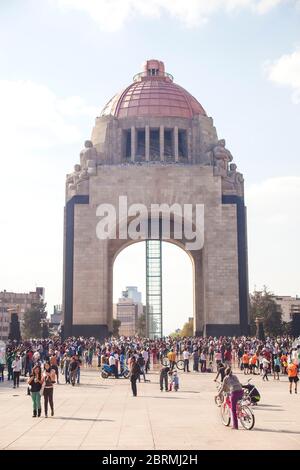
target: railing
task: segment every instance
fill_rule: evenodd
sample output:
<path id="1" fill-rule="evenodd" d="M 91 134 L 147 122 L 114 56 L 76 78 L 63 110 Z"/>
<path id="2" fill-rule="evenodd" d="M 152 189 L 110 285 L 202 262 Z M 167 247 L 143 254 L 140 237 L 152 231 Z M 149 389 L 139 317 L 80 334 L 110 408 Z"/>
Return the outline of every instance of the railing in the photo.
<path id="1" fill-rule="evenodd" d="M 141 72 L 134 75 L 133 80 L 134 82 L 139 80 L 144 77 L 147 77 L 151 79 L 155 79 L 161 77 L 166 77 L 170 79 L 172 82 L 174 79 L 174 77 L 169 73 L 163 72 L 159 72 L 159 74 L 157 75 L 149 75 L 148 72 Z"/>

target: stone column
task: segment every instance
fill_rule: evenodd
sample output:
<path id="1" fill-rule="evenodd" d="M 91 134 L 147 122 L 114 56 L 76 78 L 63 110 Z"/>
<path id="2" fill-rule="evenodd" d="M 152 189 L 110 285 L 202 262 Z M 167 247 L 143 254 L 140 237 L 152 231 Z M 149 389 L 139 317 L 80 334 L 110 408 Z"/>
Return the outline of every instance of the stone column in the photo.
<path id="1" fill-rule="evenodd" d="M 176 125 L 174 128 L 174 149 L 175 161 L 177 162 L 179 158 L 177 157 L 179 157 L 178 150 L 178 128 Z"/>
<path id="2" fill-rule="evenodd" d="M 150 157 L 150 129 L 149 125 L 146 125 L 145 128 L 145 160 L 148 161 L 149 161 Z"/>
<path id="3" fill-rule="evenodd" d="M 188 161 L 191 161 L 192 157 L 191 146 L 192 148 L 192 137 L 191 132 L 188 128 L 187 133 L 187 151 Z"/>
<path id="4" fill-rule="evenodd" d="M 131 126 L 131 161 L 135 162 L 136 146 L 136 134 L 135 127 L 133 126 Z"/>
<path id="5" fill-rule="evenodd" d="M 164 127 L 162 124 L 160 127 L 159 141 L 160 143 L 160 160 L 163 161 L 164 161 Z"/>

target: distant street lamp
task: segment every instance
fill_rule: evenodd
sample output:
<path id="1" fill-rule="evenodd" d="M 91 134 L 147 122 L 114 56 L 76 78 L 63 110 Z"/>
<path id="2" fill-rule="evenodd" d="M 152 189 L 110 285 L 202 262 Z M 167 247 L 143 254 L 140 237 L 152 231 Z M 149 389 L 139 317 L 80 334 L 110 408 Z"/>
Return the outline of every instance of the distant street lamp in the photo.
<path id="1" fill-rule="evenodd" d="M 256 327 L 256 336 L 259 340 L 264 341 L 265 339 L 264 329 L 263 320 L 261 318 L 257 317 L 256 317 L 255 321 Z"/>

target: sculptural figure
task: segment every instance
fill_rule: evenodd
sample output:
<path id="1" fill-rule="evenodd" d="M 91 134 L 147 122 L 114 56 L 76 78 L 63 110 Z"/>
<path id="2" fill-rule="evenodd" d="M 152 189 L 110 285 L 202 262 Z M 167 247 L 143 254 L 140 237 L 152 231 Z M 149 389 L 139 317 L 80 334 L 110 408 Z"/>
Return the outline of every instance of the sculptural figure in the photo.
<path id="1" fill-rule="evenodd" d="M 212 151 L 213 157 L 213 163 L 215 167 L 215 169 L 214 174 L 217 175 L 226 176 L 227 174 L 228 167 L 228 163 L 232 161 L 233 159 L 231 152 L 227 149 L 225 147 L 226 143 L 224 139 L 222 139 L 218 141 L 218 143 L 213 147 Z"/>
<path id="2" fill-rule="evenodd" d="M 226 191 L 227 190 L 235 191 L 239 196 L 243 196 L 244 190 L 244 180 L 243 175 L 239 172 L 237 170 L 237 165 L 231 162 L 230 167 L 230 168 L 226 177 L 224 177 L 223 182 L 223 187 Z"/>
<path id="3" fill-rule="evenodd" d="M 98 155 L 96 148 L 92 145 L 94 144 L 89 140 L 86 140 L 84 144 L 85 148 L 80 152 L 80 163 L 82 168 L 86 167 L 88 166 L 87 162 L 90 161 L 94 161 L 96 164 Z"/>

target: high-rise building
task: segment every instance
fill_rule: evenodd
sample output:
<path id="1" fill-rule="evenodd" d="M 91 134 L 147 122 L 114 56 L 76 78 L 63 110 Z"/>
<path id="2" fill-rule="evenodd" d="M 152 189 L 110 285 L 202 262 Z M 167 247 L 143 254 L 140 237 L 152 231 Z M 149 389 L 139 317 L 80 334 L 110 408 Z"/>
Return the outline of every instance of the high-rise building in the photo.
<path id="1" fill-rule="evenodd" d="M 138 290 L 137 286 L 127 286 L 125 290 L 122 292 L 122 296 L 117 303 L 114 308 L 114 318 L 120 320 L 121 324 L 119 330 L 119 334 L 125 336 L 134 336 L 137 332 L 137 325 L 138 319 L 143 313 L 142 294 Z"/>
<path id="2" fill-rule="evenodd" d="M 142 303 L 142 296 L 141 292 L 139 292 L 137 287 L 135 286 L 127 286 L 125 291 L 122 292 L 123 297 L 126 297 L 131 299 L 135 302 L 138 303 Z"/>

